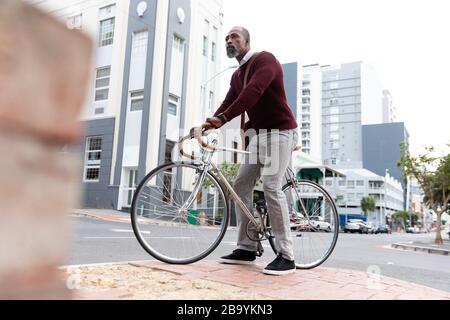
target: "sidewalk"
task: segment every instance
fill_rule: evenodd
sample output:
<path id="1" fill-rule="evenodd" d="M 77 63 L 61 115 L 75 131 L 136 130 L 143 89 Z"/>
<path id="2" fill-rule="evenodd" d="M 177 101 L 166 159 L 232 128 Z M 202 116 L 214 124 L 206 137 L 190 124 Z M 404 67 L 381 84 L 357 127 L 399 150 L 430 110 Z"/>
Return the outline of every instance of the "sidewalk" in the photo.
<path id="1" fill-rule="evenodd" d="M 421 241 L 407 242 L 395 243 L 391 245 L 392 248 L 405 250 L 418 251 L 427 253 L 432 254 L 437 254 L 449 256 L 450 254 L 450 240 L 444 239 L 444 243 L 441 245 L 435 245 L 432 241 L 426 242 Z"/>
<path id="2" fill-rule="evenodd" d="M 115 222 L 130 223 L 130 214 L 125 212 L 115 210 L 97 209 L 72 209 L 71 211 L 72 215 L 77 216 L 82 216 L 110 222 Z"/>
<path id="3" fill-rule="evenodd" d="M 170 265 L 152 261 L 142 261 L 115 265 L 95 266 L 85 266 L 71 267 L 80 270 L 77 274 L 80 278 L 81 290 L 74 290 L 74 298 L 80 300 L 130 300 L 134 299 L 165 300 L 326 300 L 450 300 L 450 293 L 381 276 L 368 275 L 363 272 L 319 267 L 312 270 L 298 270 L 293 274 L 282 277 L 275 277 L 262 274 L 263 265 L 246 266 L 226 265 L 220 264 L 215 261 L 202 261 L 194 264 L 183 266 Z"/>

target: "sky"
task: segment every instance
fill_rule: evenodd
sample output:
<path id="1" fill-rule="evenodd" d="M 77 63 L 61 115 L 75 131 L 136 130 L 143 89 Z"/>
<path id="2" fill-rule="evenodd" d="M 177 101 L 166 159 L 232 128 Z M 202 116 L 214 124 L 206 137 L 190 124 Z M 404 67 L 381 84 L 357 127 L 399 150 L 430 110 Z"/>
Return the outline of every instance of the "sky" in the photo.
<path id="1" fill-rule="evenodd" d="M 423 151 L 423 146 L 432 145 L 440 149 L 446 149 L 446 144 L 450 142 L 450 50 L 450 2 L 445 0 L 240 0 L 224 0 L 224 34 L 235 25 L 241 25 L 247 28 L 251 33 L 253 49 L 271 51 L 282 64 L 297 61 L 304 65 L 317 63 L 321 65 L 337 65 L 348 62 L 361 61 L 368 63 L 373 67 L 384 88 L 391 92 L 397 111 L 398 120 L 405 123 L 410 136 L 411 152 L 416 153 Z M 223 54 L 223 68 L 236 64 Z M 230 78 L 232 71 L 223 75 Z"/>

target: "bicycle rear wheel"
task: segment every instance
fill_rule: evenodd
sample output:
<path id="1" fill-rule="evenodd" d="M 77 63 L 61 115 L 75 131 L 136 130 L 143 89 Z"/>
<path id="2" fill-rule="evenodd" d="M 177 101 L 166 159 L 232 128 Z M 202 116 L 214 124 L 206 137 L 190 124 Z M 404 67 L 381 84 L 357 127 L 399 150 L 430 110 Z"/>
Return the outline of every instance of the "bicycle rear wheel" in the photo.
<path id="1" fill-rule="evenodd" d="M 198 164 L 180 162 L 163 165 L 150 172 L 139 185 L 134 195 L 131 210 L 131 222 L 136 237 L 143 248 L 155 258 L 164 262 L 174 264 L 189 264 L 205 258 L 217 247 L 224 235 L 229 222 L 228 202 L 222 186 L 214 175 L 204 170 Z"/>
<path id="2" fill-rule="evenodd" d="M 305 180 L 295 182 L 295 186 L 290 183 L 283 187 L 288 203 L 290 218 L 290 223 L 291 237 L 293 242 L 294 258 L 298 269 L 310 269 L 318 266 L 325 262 L 334 250 L 339 234 L 339 219 L 337 210 L 333 200 L 326 190 L 319 185 L 313 182 Z M 275 253 L 278 251 L 275 237 L 269 237 L 270 244 Z"/>

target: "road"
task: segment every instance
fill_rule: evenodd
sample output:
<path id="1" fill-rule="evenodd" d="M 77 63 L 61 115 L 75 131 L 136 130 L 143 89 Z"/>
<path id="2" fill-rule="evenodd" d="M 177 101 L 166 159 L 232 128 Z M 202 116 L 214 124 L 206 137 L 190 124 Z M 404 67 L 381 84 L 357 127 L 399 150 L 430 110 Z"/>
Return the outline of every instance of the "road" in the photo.
<path id="1" fill-rule="evenodd" d="M 397 250 L 388 248 L 391 243 L 407 241 L 433 239 L 433 234 L 394 234 L 388 235 L 374 235 L 340 234 L 337 245 L 332 255 L 322 266 L 333 268 L 342 268 L 362 271 L 379 270 L 381 275 L 398 279 L 450 292 L 450 256 L 446 256 L 417 252 Z M 72 265 L 143 260 L 152 260 L 153 258 L 142 249 L 136 239 L 129 224 L 108 222 L 84 217 L 74 217 L 70 219 L 73 227 L 73 235 L 71 241 L 71 249 L 68 264 Z M 207 259 L 213 260 L 232 251 L 235 247 L 235 230 L 229 230 L 221 244 Z M 275 257 L 268 246 L 263 257 L 259 261 L 270 262 Z"/>

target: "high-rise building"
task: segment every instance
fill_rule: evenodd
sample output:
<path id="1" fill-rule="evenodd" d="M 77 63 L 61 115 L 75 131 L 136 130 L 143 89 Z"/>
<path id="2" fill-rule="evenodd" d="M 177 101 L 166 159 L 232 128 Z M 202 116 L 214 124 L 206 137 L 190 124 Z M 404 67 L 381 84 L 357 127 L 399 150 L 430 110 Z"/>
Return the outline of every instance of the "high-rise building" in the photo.
<path id="1" fill-rule="evenodd" d="M 83 205 L 87 207 L 117 209 L 122 210 L 129 207 L 138 182 L 149 170 L 166 161 L 177 158 L 178 154 L 174 147 L 180 136 L 186 133 L 181 130 L 200 125 L 219 102 L 220 83 L 216 81 L 206 82 L 220 69 L 223 46 L 222 35 L 222 0 L 169 0 L 165 1 L 151 0 L 132 0 L 120 1 L 92 0 L 86 1 L 68 0 L 64 1 L 46 0 L 30 2 L 57 17 L 73 29 L 79 29 L 91 36 L 96 45 L 95 57 L 92 68 L 91 94 L 85 105 L 81 118 L 84 124 L 86 136 L 81 147 L 84 152 L 83 176 L 84 192 Z"/>
<path id="2" fill-rule="evenodd" d="M 362 167 L 362 138 L 361 125 L 382 123 L 382 87 L 371 67 L 363 62 L 356 62 L 322 68 L 322 156 L 324 164 L 350 168 Z"/>
<path id="3" fill-rule="evenodd" d="M 383 98 L 382 102 L 383 112 L 383 123 L 390 123 L 397 122 L 397 113 L 396 109 L 391 93 L 387 90 L 383 90 Z"/>

